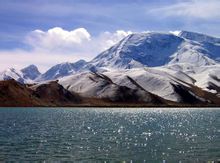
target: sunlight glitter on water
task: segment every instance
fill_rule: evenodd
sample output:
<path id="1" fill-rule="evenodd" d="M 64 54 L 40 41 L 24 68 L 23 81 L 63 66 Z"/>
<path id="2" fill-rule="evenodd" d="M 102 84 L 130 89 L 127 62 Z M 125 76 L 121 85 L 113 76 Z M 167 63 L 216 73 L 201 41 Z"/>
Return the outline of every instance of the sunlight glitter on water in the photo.
<path id="1" fill-rule="evenodd" d="M 134 108 L 59 108 L 51 109 L 47 108 L 39 109 L 35 108 L 25 109 L 0 109 L 0 161 L 9 161 L 13 160 L 28 161 L 38 160 L 43 161 L 55 161 L 59 160 L 66 161 L 96 161 L 107 162 L 111 161 L 142 162 L 164 162 L 199 162 L 219 159 L 219 151 L 220 141 L 219 132 L 220 120 L 219 122 L 220 113 L 219 109 L 170 109 L 158 108 L 156 109 Z"/>

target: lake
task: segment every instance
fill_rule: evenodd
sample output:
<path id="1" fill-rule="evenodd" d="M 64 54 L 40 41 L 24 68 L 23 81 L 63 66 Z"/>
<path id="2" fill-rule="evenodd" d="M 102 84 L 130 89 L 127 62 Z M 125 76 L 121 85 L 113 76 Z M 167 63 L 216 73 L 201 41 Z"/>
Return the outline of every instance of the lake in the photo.
<path id="1" fill-rule="evenodd" d="M 133 162 L 166 163 L 173 163 L 208 162 L 220 160 L 220 109 L 216 108 L 191 109 L 159 108 L 156 109 L 152 108 L 0 108 L 0 161 L 17 161 L 21 162 L 38 161 L 54 162 L 59 161 L 88 162 Z"/>

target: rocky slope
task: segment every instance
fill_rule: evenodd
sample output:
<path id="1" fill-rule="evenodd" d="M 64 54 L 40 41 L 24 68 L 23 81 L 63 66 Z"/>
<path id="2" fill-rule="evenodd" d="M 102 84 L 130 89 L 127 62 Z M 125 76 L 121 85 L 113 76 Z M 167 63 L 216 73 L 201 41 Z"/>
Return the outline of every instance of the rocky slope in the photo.
<path id="1" fill-rule="evenodd" d="M 45 84 L 39 86 L 33 85 L 29 86 L 24 84 L 22 84 L 12 79 L 13 80 L 1 81 L 0 82 L 0 106 L 70 106 L 79 104 L 81 102 L 81 98 L 76 94 L 73 94 L 66 90 L 60 85 L 56 82 L 47 83 L 46 87 Z"/>
<path id="2" fill-rule="evenodd" d="M 27 88 L 26 86 L 13 80 L 8 80 L 6 81 L 0 81 L 0 106 L 38 106 L 42 106 L 40 105 L 46 106 L 46 103 L 45 103 L 34 96 L 33 95 L 32 90 Z"/>

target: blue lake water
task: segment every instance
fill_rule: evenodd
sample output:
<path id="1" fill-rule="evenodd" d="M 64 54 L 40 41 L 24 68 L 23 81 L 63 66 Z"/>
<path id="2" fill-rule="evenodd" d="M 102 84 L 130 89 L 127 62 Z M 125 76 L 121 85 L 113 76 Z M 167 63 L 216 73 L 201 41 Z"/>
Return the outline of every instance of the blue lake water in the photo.
<path id="1" fill-rule="evenodd" d="M 213 109 L 209 108 L 199 109 L 170 109 L 162 108 L 158 109 L 150 108 L 111 108 L 37 108 L 0 108 L 0 161 L 43 161 L 49 162 L 60 161 L 87 162 L 129 162 L 170 163 L 175 162 L 179 163 L 216 161 L 220 159 L 220 108 Z"/>

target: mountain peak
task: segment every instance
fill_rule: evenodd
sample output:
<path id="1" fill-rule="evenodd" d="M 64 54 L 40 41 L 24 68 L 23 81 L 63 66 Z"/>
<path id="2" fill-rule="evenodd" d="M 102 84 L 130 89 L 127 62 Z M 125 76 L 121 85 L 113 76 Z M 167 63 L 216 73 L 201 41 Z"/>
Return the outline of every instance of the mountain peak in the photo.
<path id="1" fill-rule="evenodd" d="M 156 32 L 134 33 L 126 37 L 118 43 L 107 50 L 103 52 L 96 57 L 88 64 L 94 66 L 98 69 L 103 68 L 130 69 L 136 67 L 147 66 L 151 67 L 162 66 L 166 64 L 181 63 L 189 63 L 193 64 L 197 66 L 206 65 L 212 65 L 216 63 L 215 61 L 218 61 L 220 47 L 218 41 L 220 44 L 220 39 L 205 35 L 193 32 L 183 31 L 176 31 L 168 33 Z"/>
<path id="2" fill-rule="evenodd" d="M 21 70 L 22 74 L 23 72 L 24 78 L 34 80 L 35 79 L 41 74 L 38 69 L 37 66 L 36 66 L 32 64 L 22 69 Z"/>
<path id="3" fill-rule="evenodd" d="M 40 76 L 39 81 L 48 80 L 52 80 L 57 79 L 61 77 L 67 76 L 76 72 L 80 70 L 87 62 L 83 60 L 80 60 L 74 63 L 66 62 L 65 62 L 58 64 L 52 67 L 46 72 Z"/>
<path id="4" fill-rule="evenodd" d="M 92 64 L 95 66 L 101 67 L 124 68 L 131 68 L 142 65 L 149 66 L 160 66 L 166 64 L 171 54 L 175 53 L 178 49 L 178 46 L 185 40 L 181 38 L 169 33 L 149 32 L 145 33 L 135 33 L 128 36 L 112 47 L 99 55 L 90 62 Z M 135 60 L 135 66 L 133 64 Z"/>
<path id="5" fill-rule="evenodd" d="M 23 75 L 21 71 L 17 70 L 14 68 L 9 68 L 4 71 L 0 73 L 0 80 L 8 80 L 13 79 L 21 83 L 25 83 L 26 82 L 24 78 L 23 79 Z"/>
<path id="6" fill-rule="evenodd" d="M 29 68 L 33 68 L 38 69 L 36 65 L 32 64 L 30 64 L 30 65 L 22 69 Z"/>
<path id="7" fill-rule="evenodd" d="M 72 64 L 69 62 L 63 62 L 57 65 L 61 66 L 70 65 Z"/>
<path id="8" fill-rule="evenodd" d="M 78 63 L 86 63 L 86 61 L 82 59 L 81 59 L 77 61 L 76 60 L 75 64 Z"/>

